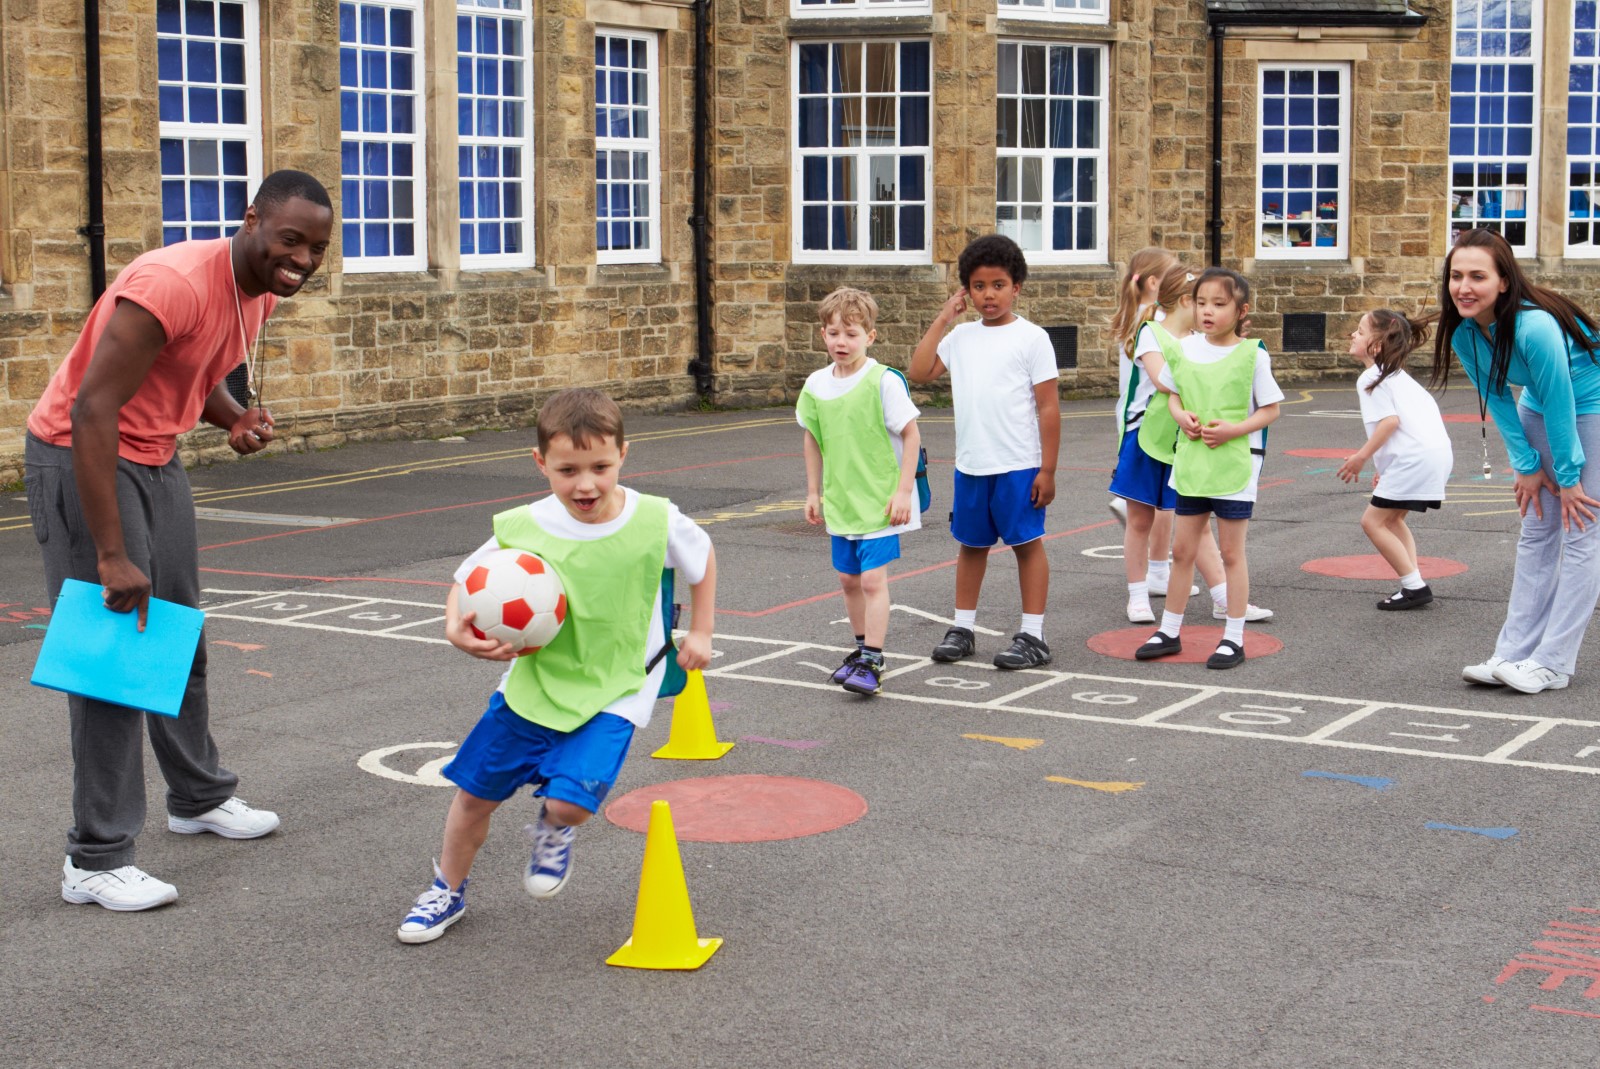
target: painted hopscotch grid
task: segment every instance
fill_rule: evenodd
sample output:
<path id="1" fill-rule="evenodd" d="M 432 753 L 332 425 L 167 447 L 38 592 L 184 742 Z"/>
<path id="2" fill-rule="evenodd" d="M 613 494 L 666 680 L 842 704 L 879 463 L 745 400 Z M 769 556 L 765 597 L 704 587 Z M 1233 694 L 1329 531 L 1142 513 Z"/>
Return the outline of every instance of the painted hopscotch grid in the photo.
<path id="1" fill-rule="evenodd" d="M 983 662 L 941 664 L 924 657 L 886 652 L 885 690 L 875 699 L 971 710 L 987 710 L 1073 720 L 1561 771 L 1600 774 L 1600 722 L 1573 718 L 1485 712 L 1451 708 L 1044 669 L 1002 672 Z M 436 603 L 341 594 L 206 589 L 201 606 L 210 618 L 444 645 L 441 607 Z M 809 642 L 718 634 L 714 665 L 705 675 L 789 687 L 838 692 L 827 677 L 836 667 L 843 647 Z"/>

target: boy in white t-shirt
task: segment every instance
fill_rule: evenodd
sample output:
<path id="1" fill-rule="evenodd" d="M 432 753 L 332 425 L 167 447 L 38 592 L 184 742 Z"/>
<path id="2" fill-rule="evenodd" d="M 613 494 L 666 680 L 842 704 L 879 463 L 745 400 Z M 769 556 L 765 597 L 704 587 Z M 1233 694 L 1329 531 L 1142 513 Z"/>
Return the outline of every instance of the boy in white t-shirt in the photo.
<path id="1" fill-rule="evenodd" d="M 477 658 L 511 663 L 482 716 L 441 773 L 459 786 L 447 816 L 434 882 L 418 898 L 396 933 L 403 943 L 432 942 L 464 914 L 467 879 L 496 809 L 526 784 L 544 801 L 534 832 L 533 853 L 523 872 L 523 888 L 534 898 L 550 898 L 562 889 L 570 874 L 573 829 L 594 814 L 618 776 L 635 729 L 647 725 L 667 669 L 661 657 L 668 641 L 661 604 L 662 568 L 674 568 L 691 586 L 692 623 L 676 659 L 684 670 L 702 669 L 711 659 L 716 566 L 709 537 L 668 500 L 620 487 L 617 479 L 627 451 L 620 409 L 612 399 L 592 388 L 557 393 L 539 410 L 534 458 L 551 485 L 552 495 L 495 515 L 493 536 L 461 564 L 447 600 L 445 633 L 452 645 Z M 567 596 L 567 617 L 556 637 L 536 652 L 519 658 L 513 645 L 483 636 L 473 628 L 473 613 L 460 610 L 460 585 L 485 555 L 501 547 L 523 549 L 543 557 L 561 579 Z"/>
<path id="2" fill-rule="evenodd" d="M 917 346 L 907 375 L 915 383 L 930 383 L 949 370 L 955 410 L 956 456 L 951 532 L 959 544 L 954 620 L 932 655 L 935 661 L 952 662 L 973 654 L 976 612 L 990 550 L 997 539 L 1011 547 L 1017 559 L 1022 606 L 1021 627 L 1008 648 L 993 657 L 996 668 L 1021 669 L 1050 663 L 1051 655 L 1043 634 L 1043 616 L 1048 595 L 1049 567 L 1043 543 L 1045 510 L 1054 497 L 1060 434 L 1059 376 L 1052 344 L 1043 329 L 1014 314 L 1013 307 L 1028 273 L 1026 259 L 1016 243 L 1001 235 L 988 235 L 971 242 L 958 259 L 958 273 L 962 286 L 945 304 Z M 970 299 L 982 320 L 950 327 L 967 309 Z"/>
<path id="3" fill-rule="evenodd" d="M 875 339 L 876 301 L 863 290 L 841 287 L 820 303 L 821 334 L 831 362 L 808 377 L 795 412 L 802 427 L 807 486 L 805 517 L 811 525 L 825 523 L 832 540 L 832 560 L 839 577 L 856 644 L 831 679 L 855 694 L 872 695 L 879 691 L 890 606 L 887 584 L 889 564 L 900 558 L 900 533 L 920 529 L 920 512 L 914 489 L 920 443 L 916 410 L 903 375 L 865 355 Z"/>

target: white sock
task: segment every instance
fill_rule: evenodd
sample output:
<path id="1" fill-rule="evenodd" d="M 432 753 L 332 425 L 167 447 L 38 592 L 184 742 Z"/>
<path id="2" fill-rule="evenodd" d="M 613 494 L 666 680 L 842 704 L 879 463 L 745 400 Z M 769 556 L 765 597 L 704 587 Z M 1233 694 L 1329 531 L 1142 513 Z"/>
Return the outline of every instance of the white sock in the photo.
<path id="1" fill-rule="evenodd" d="M 1245 617 L 1227 617 L 1225 624 L 1223 639 L 1237 644 L 1242 648 L 1244 635 Z"/>
<path id="2" fill-rule="evenodd" d="M 1043 614 L 1031 614 L 1023 613 L 1021 617 L 1021 631 L 1043 642 Z"/>
<path id="3" fill-rule="evenodd" d="M 1183 620 L 1182 614 L 1164 610 L 1159 630 L 1162 633 L 1174 638 L 1180 637 L 1180 633 Z"/>
<path id="4" fill-rule="evenodd" d="M 955 612 L 953 626 L 971 631 L 975 629 L 976 609 L 964 610 L 957 608 Z"/>
<path id="5" fill-rule="evenodd" d="M 1170 576 L 1170 561 L 1164 558 L 1159 560 L 1151 559 L 1147 561 L 1147 580 L 1167 581 Z"/>
<path id="6" fill-rule="evenodd" d="M 1227 584 L 1224 582 L 1209 588 L 1209 593 L 1215 605 L 1226 610 L 1227 604 Z"/>
<path id="7" fill-rule="evenodd" d="M 1131 582 L 1127 583 L 1129 600 L 1148 601 L 1148 581 Z"/>
<path id="8" fill-rule="evenodd" d="M 1400 576 L 1400 581 L 1402 588 L 1408 590 L 1415 590 L 1420 589 L 1426 585 L 1423 581 L 1419 569 Z"/>

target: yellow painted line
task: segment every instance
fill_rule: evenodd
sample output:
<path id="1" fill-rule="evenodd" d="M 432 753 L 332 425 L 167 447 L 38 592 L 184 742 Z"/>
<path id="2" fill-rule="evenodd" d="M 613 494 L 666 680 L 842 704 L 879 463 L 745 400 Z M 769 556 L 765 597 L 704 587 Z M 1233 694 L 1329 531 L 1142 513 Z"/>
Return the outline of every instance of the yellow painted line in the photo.
<path id="1" fill-rule="evenodd" d="M 1119 793 L 1135 791 L 1143 787 L 1145 782 L 1109 782 L 1085 781 L 1056 776 L 1046 776 L 1047 781 L 1082 787 L 1109 793 Z"/>
<path id="2" fill-rule="evenodd" d="M 1044 740 L 1040 739 L 1024 738 L 1002 737 L 980 734 L 963 734 L 963 738 L 973 740 L 997 743 L 1018 750 L 1025 751 L 1043 745 Z"/>
<path id="3" fill-rule="evenodd" d="M 1519 510 L 1513 507 L 1512 509 L 1463 513 L 1463 516 L 1470 517 L 1515 514 L 1519 514 Z"/>

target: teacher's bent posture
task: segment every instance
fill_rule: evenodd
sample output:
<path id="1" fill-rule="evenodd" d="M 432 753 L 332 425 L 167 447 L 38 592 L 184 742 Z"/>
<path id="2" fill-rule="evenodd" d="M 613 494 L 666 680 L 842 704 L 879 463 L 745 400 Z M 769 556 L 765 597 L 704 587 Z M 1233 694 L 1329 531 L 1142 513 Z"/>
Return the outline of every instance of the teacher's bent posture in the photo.
<path id="1" fill-rule="evenodd" d="M 1452 351 L 1479 393 L 1481 409 L 1493 417 L 1515 472 L 1515 494 L 1522 520 L 1509 605 L 1492 657 L 1463 669 L 1463 678 L 1474 684 L 1508 685 L 1527 694 L 1567 687 L 1600 590 L 1600 531 L 1593 508 L 1599 507 L 1600 459 L 1600 326 L 1567 297 L 1529 282 L 1502 236 L 1477 228 L 1463 234 L 1445 259 L 1431 385 L 1442 386 L 1448 379 Z M 1512 385 L 1522 387 L 1520 399 L 1513 400 Z"/>
<path id="2" fill-rule="evenodd" d="M 142 631 L 150 597 L 197 606 L 199 579 L 194 503 L 185 471 L 176 456 L 176 438 L 202 420 L 227 431 L 229 444 L 240 455 L 263 450 L 273 437 L 272 417 L 258 401 L 243 409 L 228 392 L 223 379 L 232 368 L 245 363 L 252 396 L 256 396 L 256 341 L 279 298 L 293 296 L 320 265 L 330 238 L 334 215 L 326 191 L 312 175 L 281 170 L 265 178 L 233 237 L 185 241 L 137 256 L 97 301 L 80 335 L 27 419 L 25 474 L 30 511 L 52 603 L 66 577 L 101 585 L 110 610 L 136 613 Z M 142 735 L 147 731 L 167 787 L 168 829 L 182 834 L 211 833 L 238 840 L 263 836 L 278 828 L 278 817 L 235 798 L 236 776 L 221 765 L 208 722 L 205 643 L 203 634 L 176 720 L 70 696 L 73 825 L 67 835 L 62 898 L 127 912 L 175 901 L 178 889 L 134 867 L 134 844 L 147 814 Z"/>

